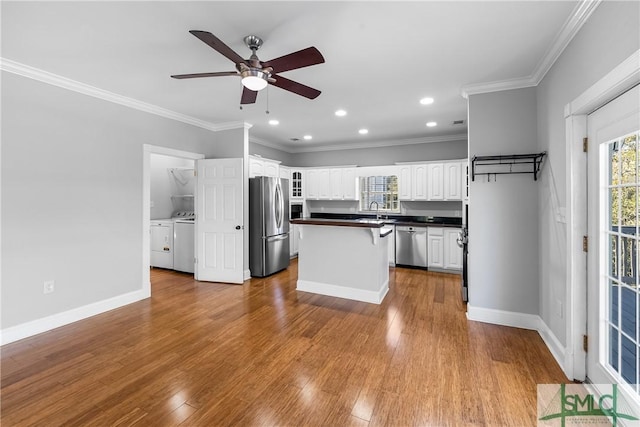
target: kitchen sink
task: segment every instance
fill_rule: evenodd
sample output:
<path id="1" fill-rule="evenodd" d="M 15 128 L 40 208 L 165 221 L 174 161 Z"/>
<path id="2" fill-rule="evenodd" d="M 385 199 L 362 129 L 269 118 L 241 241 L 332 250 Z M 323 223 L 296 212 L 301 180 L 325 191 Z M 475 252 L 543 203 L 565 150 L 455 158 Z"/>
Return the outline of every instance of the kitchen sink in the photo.
<path id="1" fill-rule="evenodd" d="M 381 219 L 367 218 L 360 218 L 356 220 L 357 222 L 371 224 L 382 224 L 386 221 Z"/>

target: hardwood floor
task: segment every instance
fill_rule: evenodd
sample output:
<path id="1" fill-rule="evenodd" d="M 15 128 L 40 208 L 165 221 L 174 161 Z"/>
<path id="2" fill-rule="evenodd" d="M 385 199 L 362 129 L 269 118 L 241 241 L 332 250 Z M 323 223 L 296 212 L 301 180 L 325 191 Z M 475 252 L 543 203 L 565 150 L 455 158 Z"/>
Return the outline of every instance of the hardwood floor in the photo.
<path id="1" fill-rule="evenodd" d="M 390 270 L 390 292 L 380 306 L 295 291 L 297 265 L 295 261 L 288 270 L 265 279 L 252 279 L 243 286 L 196 282 L 190 275 L 158 269 L 152 270 L 152 298 L 2 347 L 1 352 L 1 420 L 3 426 L 99 426 L 132 425 L 138 426 L 311 425 L 337 426 L 536 425 L 536 384 L 568 381 L 536 332 L 467 321 L 460 295 L 459 276 L 400 268 Z"/>

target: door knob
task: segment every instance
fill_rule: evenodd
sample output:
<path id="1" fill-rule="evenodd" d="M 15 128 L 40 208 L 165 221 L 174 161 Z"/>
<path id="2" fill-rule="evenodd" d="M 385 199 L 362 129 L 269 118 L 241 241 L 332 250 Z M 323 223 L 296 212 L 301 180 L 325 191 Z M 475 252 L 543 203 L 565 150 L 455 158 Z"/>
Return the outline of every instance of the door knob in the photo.
<path id="1" fill-rule="evenodd" d="M 240 230 L 241 228 L 240 224 L 239 226 L 238 224 L 235 228 L 236 230 Z"/>

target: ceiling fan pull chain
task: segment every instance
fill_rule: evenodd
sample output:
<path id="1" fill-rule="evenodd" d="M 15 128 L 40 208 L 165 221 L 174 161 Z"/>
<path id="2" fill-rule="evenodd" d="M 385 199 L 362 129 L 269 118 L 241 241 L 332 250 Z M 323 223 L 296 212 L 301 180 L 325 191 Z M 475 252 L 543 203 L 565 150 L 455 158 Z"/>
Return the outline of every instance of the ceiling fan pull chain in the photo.
<path id="1" fill-rule="evenodd" d="M 267 103 L 266 114 L 268 115 L 270 113 L 269 110 L 269 88 L 267 85 L 266 92 Z"/>

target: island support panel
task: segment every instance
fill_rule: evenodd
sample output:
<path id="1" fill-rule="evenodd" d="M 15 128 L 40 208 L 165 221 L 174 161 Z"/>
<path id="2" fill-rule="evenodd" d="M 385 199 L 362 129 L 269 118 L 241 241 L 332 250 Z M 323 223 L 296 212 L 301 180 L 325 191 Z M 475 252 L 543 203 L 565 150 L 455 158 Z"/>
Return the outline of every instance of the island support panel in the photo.
<path id="1" fill-rule="evenodd" d="M 372 228 L 305 224 L 298 228 L 300 235 L 298 263 L 298 273 L 297 290 L 377 304 L 381 303 L 389 289 L 389 276 L 388 253 L 389 236 L 380 237 L 380 228 Z"/>

